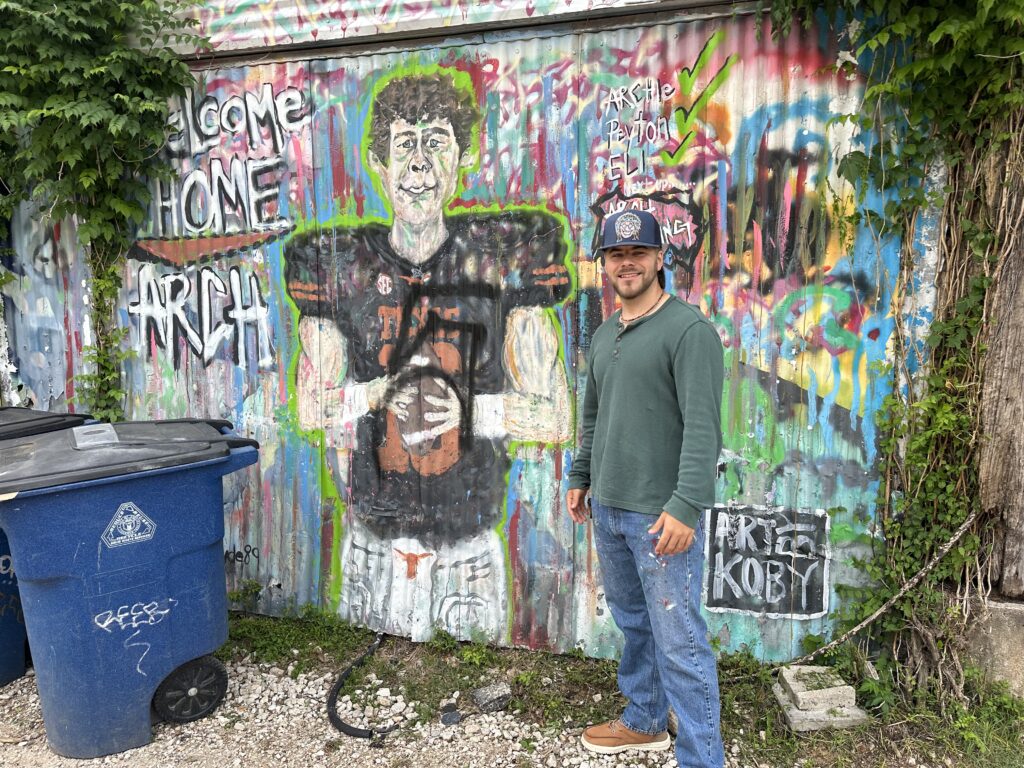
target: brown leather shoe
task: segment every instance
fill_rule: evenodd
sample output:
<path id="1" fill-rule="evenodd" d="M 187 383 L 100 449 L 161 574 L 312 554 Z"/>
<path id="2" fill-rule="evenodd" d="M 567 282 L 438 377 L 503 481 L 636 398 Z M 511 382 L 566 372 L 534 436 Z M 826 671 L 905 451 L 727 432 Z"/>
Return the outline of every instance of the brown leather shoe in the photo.
<path id="1" fill-rule="evenodd" d="M 591 752 L 602 754 L 616 754 L 627 750 L 650 751 L 661 751 L 669 748 L 671 743 L 667 732 L 651 735 L 635 731 L 629 728 L 618 719 L 602 724 L 592 726 L 584 730 L 582 737 L 582 741 L 584 748 Z"/>

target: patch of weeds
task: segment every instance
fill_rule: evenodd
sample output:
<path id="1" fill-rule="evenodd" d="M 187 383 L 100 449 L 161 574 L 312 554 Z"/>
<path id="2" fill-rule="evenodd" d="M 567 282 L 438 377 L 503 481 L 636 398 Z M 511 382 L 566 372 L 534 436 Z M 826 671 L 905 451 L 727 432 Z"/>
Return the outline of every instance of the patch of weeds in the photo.
<path id="1" fill-rule="evenodd" d="M 227 591 L 227 598 L 232 609 L 249 612 L 255 612 L 257 607 L 258 598 L 262 590 L 262 584 L 258 580 L 246 579 L 241 582 L 238 589 Z"/>
<path id="2" fill-rule="evenodd" d="M 806 766 L 828 766 L 838 768 L 904 768 L 913 756 L 917 764 L 939 765 L 948 757 L 957 768 L 1019 768 L 1024 747 L 1024 702 L 1010 695 L 1004 686 L 986 684 L 977 673 L 970 672 L 966 689 L 971 699 L 970 705 L 942 716 L 935 701 L 925 697 L 911 706 L 897 695 L 884 661 L 878 665 L 879 680 L 858 679 L 845 670 L 842 677 L 858 689 L 859 703 L 875 716 L 871 723 L 856 728 L 795 734 L 790 731 L 771 691 L 774 674 L 747 652 L 720 656 L 719 663 L 723 737 L 728 751 L 736 744 L 739 764 L 794 765 L 798 759 Z M 869 690 L 871 702 L 860 694 Z M 882 703 L 872 708 L 871 701 Z"/>
<path id="3" fill-rule="evenodd" d="M 426 647 L 432 651 L 439 654 L 453 653 L 459 649 L 459 641 L 452 635 L 443 629 L 436 628 L 430 640 L 426 643 Z"/>
<path id="4" fill-rule="evenodd" d="M 1003 766 L 1020 765 L 1021 753 L 1024 746 L 1024 700 L 1013 696 L 1005 683 L 987 681 L 982 671 L 975 669 L 967 669 L 965 691 L 969 698 L 969 705 L 956 705 L 951 713 L 952 729 L 945 738 L 947 748 L 954 747 L 965 758 L 973 760 L 980 764 Z"/>
<path id="5" fill-rule="evenodd" d="M 775 681 L 771 671 L 748 652 L 721 655 L 718 660 L 720 687 L 722 735 L 728 751 L 734 742 L 739 744 L 742 763 L 766 763 L 770 765 L 792 765 L 800 755 L 798 741 L 785 724 L 782 712 L 775 700 L 772 688 Z"/>
<path id="6" fill-rule="evenodd" d="M 458 656 L 461 661 L 473 667 L 494 667 L 498 660 L 498 656 L 495 650 L 488 646 L 481 643 L 474 642 L 465 645 L 460 648 L 458 652 Z"/>
<path id="7" fill-rule="evenodd" d="M 860 681 L 855 684 L 857 691 L 858 702 L 870 712 L 875 714 L 883 719 L 887 719 L 899 703 L 899 695 L 892 681 L 894 679 L 888 658 L 884 658 L 875 663 L 877 678 L 862 673 Z"/>
<path id="8" fill-rule="evenodd" d="M 279 618 L 245 614 L 232 614 L 229 618 L 229 640 L 216 654 L 223 662 L 249 655 L 254 662 L 282 665 L 293 664 L 292 671 L 293 676 L 317 666 L 346 663 L 362 652 L 375 636 L 370 631 L 344 622 L 335 615 L 309 607 L 299 616 Z"/>
<path id="9" fill-rule="evenodd" d="M 385 686 L 402 693 L 406 700 L 414 703 L 420 719 L 428 719 L 436 715 L 443 703 L 459 691 L 458 707 L 472 712 L 472 704 L 466 701 L 474 688 L 504 680 L 512 686 L 513 698 L 510 709 L 519 710 L 525 720 L 544 726 L 564 726 L 567 717 L 573 723 L 582 724 L 610 719 L 620 713 L 624 702 L 617 692 L 614 662 L 586 658 L 579 652 L 560 656 L 548 653 L 511 649 L 496 649 L 478 640 L 462 644 L 448 633 L 438 631 L 427 643 L 415 644 L 403 639 L 389 638 L 366 664 L 346 681 L 343 692 L 358 701 L 371 696 L 376 687 Z M 379 682 L 370 685 L 371 674 Z"/>
<path id="10" fill-rule="evenodd" d="M 528 689 L 535 685 L 539 680 L 539 673 L 533 669 L 525 670 L 515 675 L 514 682 L 518 685 Z"/>
<path id="11" fill-rule="evenodd" d="M 578 650 L 561 656 L 542 652 L 508 651 L 512 665 L 510 670 L 513 693 L 513 707 L 520 710 L 535 723 L 549 727 L 559 727 L 569 723 L 577 726 L 612 719 L 620 714 L 625 702 L 617 692 L 616 665 L 612 661 L 587 658 Z"/>
<path id="12" fill-rule="evenodd" d="M 381 686 L 390 688 L 392 693 L 401 692 L 406 701 L 413 702 L 420 719 L 428 719 L 436 714 L 440 708 L 441 702 L 449 698 L 458 690 L 462 696 L 468 695 L 468 688 L 463 678 L 467 666 L 458 659 L 457 653 L 441 652 L 428 643 L 418 644 L 399 638 L 388 638 L 374 655 L 346 681 L 342 693 L 352 696 L 356 700 L 367 697 L 378 687 L 369 683 L 370 675 L 375 676 Z"/>

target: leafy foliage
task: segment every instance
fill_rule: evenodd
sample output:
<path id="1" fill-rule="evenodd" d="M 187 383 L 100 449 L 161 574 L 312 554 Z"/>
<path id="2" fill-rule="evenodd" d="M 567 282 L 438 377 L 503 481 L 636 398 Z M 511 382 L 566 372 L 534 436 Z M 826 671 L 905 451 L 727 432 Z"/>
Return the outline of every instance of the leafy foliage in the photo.
<path id="1" fill-rule="evenodd" d="M 1007 114 L 1024 107 L 1024 91 L 1020 83 L 1024 68 L 1024 0 L 959 2 L 955 0 L 916 2 L 905 0 L 789 0 L 772 4 L 770 12 L 774 34 L 785 35 L 796 20 L 807 26 L 821 18 L 847 41 L 850 49 L 841 59 L 840 70 L 860 70 L 868 80 L 861 112 L 842 116 L 841 120 L 857 125 L 866 144 L 864 151 L 854 151 L 839 160 L 839 174 L 856 184 L 867 182 L 887 194 L 887 204 L 876 220 L 881 229 L 900 232 L 922 206 L 937 200 L 928 198 L 923 182 L 930 167 L 937 161 L 954 167 L 972 147 L 1000 141 L 1003 136 L 1000 125 Z"/>
<path id="2" fill-rule="evenodd" d="M 122 410 L 121 365 L 125 356 L 122 331 L 117 325 L 113 310 L 120 290 L 123 260 L 146 213 L 149 195 L 146 178 L 169 177 L 170 171 L 159 154 L 168 134 L 168 100 L 193 85 L 192 74 L 173 46 L 200 47 L 203 41 L 189 33 L 192 22 L 185 13 L 196 0 L 79 0 L 57 4 L 49 0 L 0 0 L 0 131 L 0 221 L 6 220 L 23 200 L 39 200 L 55 222 L 71 215 L 77 219 L 79 240 L 86 249 L 92 277 L 91 298 L 95 345 L 84 354 L 91 373 L 78 379 L 78 399 L 98 418 L 117 418 Z"/>
<path id="3" fill-rule="evenodd" d="M 794 0 L 773 3 L 770 12 L 774 34 L 785 34 L 796 20 L 809 25 L 816 17 L 840 33 L 851 50 L 839 53 L 839 68 L 858 70 L 867 80 L 862 110 L 839 119 L 858 128 L 862 148 L 843 156 L 836 170 L 853 186 L 862 205 L 871 189 L 885 201 L 881 211 L 861 206 L 852 221 L 868 223 L 877 234 L 904 236 L 902 285 L 913 285 L 913 239 L 920 212 L 928 205 L 942 208 L 939 245 L 944 268 L 935 318 L 926 341 L 931 356 L 924 377 L 909 384 L 905 328 L 898 327 L 894 373 L 903 384 L 885 402 L 880 417 L 886 477 L 879 500 L 879 520 L 885 540 L 871 560 L 860 564 L 876 582 L 870 589 L 848 589 L 842 618 L 847 627 L 873 615 L 930 561 L 967 521 L 977 522 L 926 577 L 873 626 L 866 645 L 881 640 L 884 651 L 880 666 L 920 700 L 934 695 L 955 716 L 970 699 L 968 675 L 959 661 L 973 596 L 987 592 L 983 564 L 989 527 L 980 510 L 978 463 L 982 358 L 991 276 L 1013 244 L 999 211 L 983 190 L 1000 186 L 986 169 L 997 167 L 1024 109 L 1024 90 L 1019 86 L 1024 64 L 1024 3 L 882 0 Z M 862 688 L 881 709 L 893 706 L 883 678 Z M 929 185 L 930 173 L 939 168 L 946 182 Z"/>

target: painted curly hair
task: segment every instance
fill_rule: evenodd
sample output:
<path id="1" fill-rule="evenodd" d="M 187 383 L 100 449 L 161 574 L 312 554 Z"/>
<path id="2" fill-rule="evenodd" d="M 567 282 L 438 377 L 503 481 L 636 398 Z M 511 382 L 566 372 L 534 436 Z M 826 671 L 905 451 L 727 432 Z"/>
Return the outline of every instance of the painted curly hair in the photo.
<path id="1" fill-rule="evenodd" d="M 412 124 L 422 121 L 441 120 L 447 119 L 451 124 L 460 153 L 469 149 L 474 127 L 481 118 L 473 93 L 456 87 L 452 78 L 441 74 L 398 77 L 390 81 L 377 93 L 372 107 L 370 148 L 382 163 L 387 164 L 389 158 L 390 128 L 393 121 L 400 118 Z"/>

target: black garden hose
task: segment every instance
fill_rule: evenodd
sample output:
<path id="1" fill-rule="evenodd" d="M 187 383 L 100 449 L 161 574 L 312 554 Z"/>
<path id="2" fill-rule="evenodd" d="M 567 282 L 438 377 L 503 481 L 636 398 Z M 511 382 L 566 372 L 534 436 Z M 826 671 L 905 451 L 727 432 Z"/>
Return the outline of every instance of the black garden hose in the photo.
<path id="1" fill-rule="evenodd" d="M 330 723 L 340 732 L 351 737 L 375 740 L 397 729 L 399 725 L 395 724 L 380 729 L 362 728 L 351 725 L 342 720 L 337 711 L 337 702 L 341 689 L 354 670 L 360 666 L 378 650 L 384 638 L 383 633 L 378 633 L 368 648 L 345 669 L 338 676 L 332 686 L 327 698 L 327 712 Z"/>

